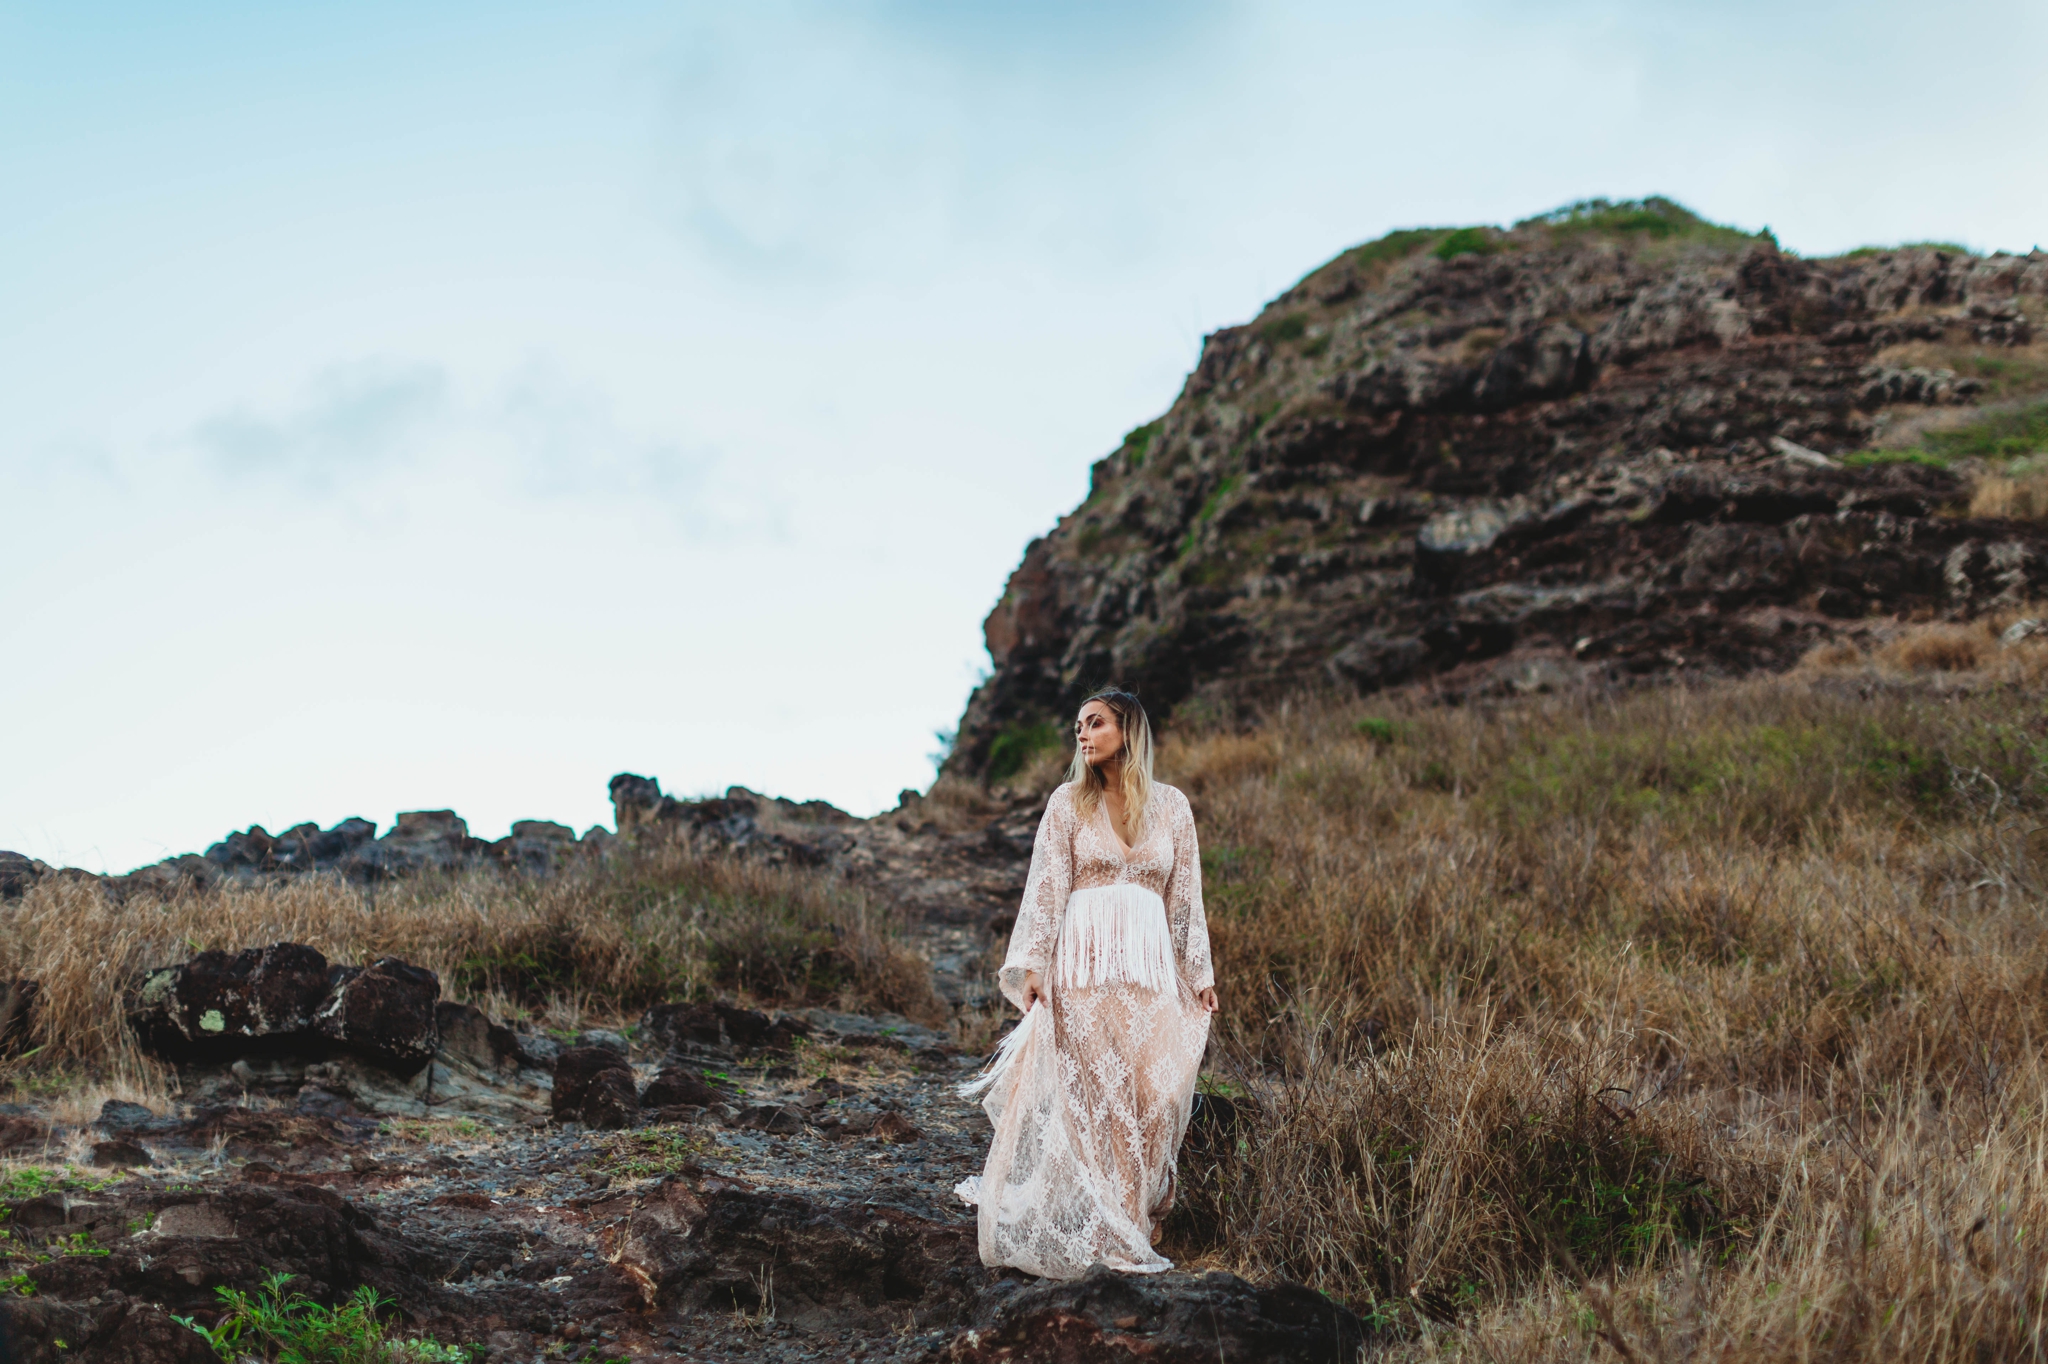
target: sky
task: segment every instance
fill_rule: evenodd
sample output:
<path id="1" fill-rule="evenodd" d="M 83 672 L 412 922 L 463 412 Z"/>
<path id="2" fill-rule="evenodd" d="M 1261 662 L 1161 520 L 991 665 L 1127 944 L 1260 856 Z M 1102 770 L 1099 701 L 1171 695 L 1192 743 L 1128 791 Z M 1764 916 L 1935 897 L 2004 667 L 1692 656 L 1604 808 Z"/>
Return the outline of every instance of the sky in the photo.
<path id="1" fill-rule="evenodd" d="M 1025 545 L 1085 495 L 1088 466 L 1171 403 L 1207 332 L 1245 319 L 1324 259 L 1397 226 L 1509 222 L 1583 197 L 1663 194 L 1809 255 L 1922 238 L 2023 251 L 2048 238 L 2048 8 L 2033 0 L 1896 3 L 1101 3 L 396 4 L 0 3 L 0 848 L 107 872 L 202 848 L 234 829 L 453 807 L 487 838 L 525 817 L 608 825 L 607 779 L 634 770 L 685 796 L 740 785 L 872 813 L 932 779 L 932 754 L 989 662 L 979 628 Z"/>

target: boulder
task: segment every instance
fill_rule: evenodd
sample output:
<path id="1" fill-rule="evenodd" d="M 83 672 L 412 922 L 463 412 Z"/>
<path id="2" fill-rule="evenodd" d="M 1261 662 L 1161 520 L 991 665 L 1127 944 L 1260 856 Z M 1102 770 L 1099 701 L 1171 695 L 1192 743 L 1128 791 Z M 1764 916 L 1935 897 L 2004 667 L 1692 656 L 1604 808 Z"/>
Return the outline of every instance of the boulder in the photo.
<path id="1" fill-rule="evenodd" d="M 631 1126 L 637 1119 L 640 1103 L 632 1070 L 624 1055 L 607 1047 L 572 1047 L 562 1052 L 556 1063 L 550 1110 L 555 1122 L 575 1121 L 594 1129 L 613 1129 Z"/>
<path id="2" fill-rule="evenodd" d="M 127 1019 L 147 1051 L 174 1062 L 219 1062 L 341 1049 L 407 1076 L 418 1072 L 432 1057 L 438 1042 L 435 1009 L 440 987 L 435 973 L 389 957 L 363 967 L 330 964 L 319 951 L 303 944 L 280 943 L 235 953 L 208 950 L 182 964 L 146 971 L 130 995 Z"/>
<path id="3" fill-rule="evenodd" d="M 51 870 L 40 861 L 13 852 L 0 850 L 0 900 L 16 899 L 26 894 L 27 890 Z"/>
<path id="4" fill-rule="evenodd" d="M 387 956 L 365 967 L 333 967 L 328 994 L 311 1023 L 316 1034 L 405 1076 L 415 1074 L 431 1060 L 439 1043 L 435 1012 L 441 986 L 436 973 Z"/>
<path id="5" fill-rule="evenodd" d="M 636 839 L 677 843 L 705 849 L 742 851 L 773 864 L 813 866 L 833 864 L 856 845 L 849 830 L 858 820 L 824 801 L 797 802 L 766 796 L 735 785 L 723 795 L 700 801 L 685 801 L 663 794 L 657 780 L 630 773 L 620 773 L 609 784 L 619 835 Z"/>
<path id="6" fill-rule="evenodd" d="M 559 861 L 577 851 L 577 838 L 573 828 L 544 820 L 522 820 L 513 822 L 507 837 L 491 845 L 491 851 L 501 863 L 509 868 L 532 875 L 544 875 L 554 870 Z"/>
<path id="7" fill-rule="evenodd" d="M 983 1291 L 972 1308 L 973 1329 L 956 1337 L 939 1357 L 949 1364 L 1082 1364 L 1143 1359 L 1150 1364 L 1211 1364 L 1220 1358 L 1235 1364 L 1353 1364 L 1368 1337 L 1358 1316 L 1305 1286 L 1287 1282 L 1258 1288 L 1228 1273 L 1127 1275 L 1097 1265 L 1080 1279 L 1068 1281 L 1002 1279 Z"/>
<path id="8" fill-rule="evenodd" d="M 135 1134 L 177 1131 L 184 1125 L 175 1116 L 159 1116 L 146 1106 L 138 1103 L 110 1099 L 105 1101 L 92 1126 L 111 1136 L 131 1136 Z"/>
<path id="9" fill-rule="evenodd" d="M 665 1063 L 640 1096 L 639 1102 L 642 1109 L 658 1109 L 681 1105 L 695 1105 L 707 1108 L 721 1101 L 721 1096 L 704 1077 L 700 1071 L 680 1064 Z"/>
<path id="10" fill-rule="evenodd" d="M 761 1131 L 777 1135 L 793 1135 L 802 1131 L 805 1124 L 803 1113 L 793 1106 L 776 1104 L 750 1106 L 741 1110 L 732 1120 L 731 1125 L 736 1129 Z"/>
<path id="11" fill-rule="evenodd" d="M 206 950 L 185 963 L 146 972 L 131 996 L 127 1019 L 146 1049 L 173 1061 L 227 1061 L 244 1054 L 274 1052 L 300 1042 L 330 994 L 330 967 L 323 954 L 303 944 L 279 943 L 234 953 Z"/>
<path id="12" fill-rule="evenodd" d="M 350 860 L 352 867 L 363 880 L 430 872 L 452 873 L 486 852 L 490 845 L 469 835 L 466 823 L 452 810 L 400 812 L 393 829 L 382 838 L 357 849 Z"/>
<path id="13" fill-rule="evenodd" d="M 648 1042 L 672 1048 L 682 1044 L 747 1049 L 788 1047 L 795 1037 L 805 1035 L 811 1030 L 808 1020 L 786 1015 L 774 1017 L 760 1011 L 722 1003 L 669 1003 L 652 1006 L 642 1015 L 641 1028 Z"/>
<path id="14" fill-rule="evenodd" d="M 139 1144 L 130 1140 L 115 1138 L 94 1143 L 91 1149 L 90 1164 L 100 1168 L 118 1168 L 147 1167 L 154 1163 L 149 1152 Z"/>
<path id="15" fill-rule="evenodd" d="M 586 1029 L 577 1033 L 571 1041 L 571 1047 L 601 1047 L 630 1057 L 630 1044 L 622 1034 L 608 1029 Z"/>
<path id="16" fill-rule="evenodd" d="M 804 1330 L 864 1321 L 878 1326 L 899 1327 L 908 1312 L 921 1324 L 940 1325 L 957 1320 L 985 1275 L 979 1264 L 972 1223 L 938 1224 L 884 1205 L 839 1207 L 793 1195 L 760 1193 L 721 1182 L 668 1179 L 638 1206 L 621 1236 L 614 1262 L 639 1285 L 647 1305 L 686 1313 L 758 1310 L 771 1266 L 775 1314 Z"/>
<path id="17" fill-rule="evenodd" d="M 473 1005 L 451 1001 L 440 1001 L 435 1005 L 434 1019 L 442 1055 L 482 1073 L 514 1072 L 531 1062 L 514 1030 L 494 1021 Z"/>
<path id="18" fill-rule="evenodd" d="M 723 1026 L 717 1011 L 710 1003 L 664 1003 L 651 1006 L 643 1013 L 640 1023 L 642 1033 L 649 1041 L 672 1047 L 682 1043 L 692 1043 L 705 1046 L 719 1046 L 725 1041 Z"/>

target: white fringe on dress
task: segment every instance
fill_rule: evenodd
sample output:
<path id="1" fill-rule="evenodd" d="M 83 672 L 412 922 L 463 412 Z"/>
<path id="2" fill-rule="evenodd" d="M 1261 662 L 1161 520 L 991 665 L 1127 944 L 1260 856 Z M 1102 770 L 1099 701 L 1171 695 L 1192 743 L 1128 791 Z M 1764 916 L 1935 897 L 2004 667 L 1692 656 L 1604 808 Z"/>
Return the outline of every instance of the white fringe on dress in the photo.
<path id="1" fill-rule="evenodd" d="M 1055 958 L 1055 988 L 1090 988 L 1123 983 L 1158 992 L 1176 989 L 1173 946 L 1163 900 L 1157 893 L 1141 885 L 1123 883 L 1072 891 L 1068 900 Z"/>
<path id="2" fill-rule="evenodd" d="M 1039 1018 L 1047 1011 L 1035 1003 L 1026 1013 L 1022 1021 L 1001 1040 L 993 1057 L 983 1070 L 972 1079 L 956 1087 L 956 1092 L 963 1098 L 976 1099 L 996 1087 L 1012 1069 L 1018 1056 L 1035 1033 Z"/>

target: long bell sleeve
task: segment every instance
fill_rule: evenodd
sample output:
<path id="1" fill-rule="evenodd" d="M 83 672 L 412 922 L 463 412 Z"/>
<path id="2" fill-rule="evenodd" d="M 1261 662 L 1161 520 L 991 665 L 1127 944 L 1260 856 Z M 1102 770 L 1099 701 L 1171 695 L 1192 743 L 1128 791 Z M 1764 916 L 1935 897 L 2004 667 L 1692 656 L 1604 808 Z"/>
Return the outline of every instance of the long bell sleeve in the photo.
<path id="1" fill-rule="evenodd" d="M 998 982 L 1003 994 L 1022 1011 L 1024 1007 L 1024 988 L 1026 973 L 1037 972 L 1043 978 L 1048 978 L 1074 876 L 1074 838 L 1077 822 L 1069 789 L 1063 784 L 1050 797 L 1035 838 L 1025 889 Z"/>
<path id="2" fill-rule="evenodd" d="M 1199 991 L 1214 985 L 1214 975 L 1202 896 L 1200 855 L 1192 809 L 1182 793 L 1173 791 L 1172 826 L 1174 858 L 1164 897 L 1177 966 L 1188 991 Z"/>

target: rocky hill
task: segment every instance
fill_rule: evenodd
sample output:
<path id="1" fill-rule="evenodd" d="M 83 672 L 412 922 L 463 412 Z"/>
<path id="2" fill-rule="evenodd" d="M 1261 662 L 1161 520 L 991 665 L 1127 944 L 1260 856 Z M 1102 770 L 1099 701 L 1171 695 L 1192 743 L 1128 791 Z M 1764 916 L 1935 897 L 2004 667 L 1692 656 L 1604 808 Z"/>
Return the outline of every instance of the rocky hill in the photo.
<path id="1" fill-rule="evenodd" d="M 1962 617 L 2048 591 L 2048 528 L 1978 486 L 2048 440 L 2048 346 L 2034 339 L 2048 316 L 2048 254 L 1980 256 L 1934 244 L 1811 261 L 1658 200 L 1581 204 L 1513 227 L 1402 231 L 1341 254 L 1272 302 L 1250 323 L 1211 334 L 1176 403 L 1095 465 L 1089 497 L 1027 551 L 984 627 L 995 670 L 969 701 L 948 772 L 1000 778 L 1049 743 L 1080 693 L 1111 680 L 1135 687 L 1161 712 L 1238 713 L 1301 687 L 1370 690 L 1423 680 L 1452 695 L 1785 668 L 1821 640 L 1903 619 Z"/>

